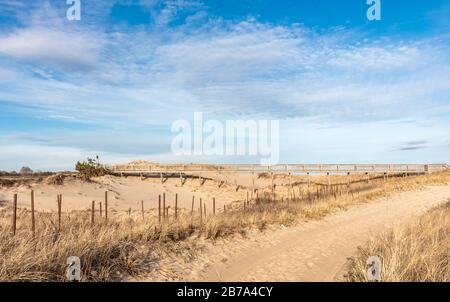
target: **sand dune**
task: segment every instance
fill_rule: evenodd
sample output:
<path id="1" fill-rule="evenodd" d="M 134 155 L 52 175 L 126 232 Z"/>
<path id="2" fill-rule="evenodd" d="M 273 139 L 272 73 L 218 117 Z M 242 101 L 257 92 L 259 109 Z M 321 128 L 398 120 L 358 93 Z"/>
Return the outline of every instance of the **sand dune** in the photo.
<path id="1" fill-rule="evenodd" d="M 47 184 L 44 180 L 7 188 L 3 187 L 0 192 L 0 200 L 11 201 L 13 194 L 18 193 L 18 206 L 27 208 L 30 204 L 30 191 L 34 189 L 36 210 L 40 211 L 57 210 L 56 194 L 63 194 L 63 210 L 79 210 L 88 209 L 91 205 L 92 200 L 103 203 L 105 190 L 109 192 L 109 205 L 111 209 L 122 210 L 132 209 L 137 210 L 141 208 L 141 201 L 144 201 L 145 208 L 158 208 L 158 195 L 166 194 L 166 203 L 170 206 L 174 206 L 175 194 L 178 194 L 178 204 L 180 208 L 190 209 L 193 195 L 197 201 L 201 198 L 207 203 L 212 202 L 213 196 L 216 200 L 216 207 L 220 209 L 234 201 L 243 200 L 246 196 L 246 191 L 242 190 L 236 191 L 235 187 L 224 184 L 219 188 L 219 182 L 208 180 L 202 184 L 198 179 L 192 178 L 187 179 L 182 186 L 178 178 L 169 178 L 162 184 L 159 178 L 148 178 L 142 180 L 138 177 L 125 177 L 106 176 L 95 178 L 89 183 L 72 177 L 67 177 L 62 185 Z M 208 212 L 212 207 L 207 207 Z"/>

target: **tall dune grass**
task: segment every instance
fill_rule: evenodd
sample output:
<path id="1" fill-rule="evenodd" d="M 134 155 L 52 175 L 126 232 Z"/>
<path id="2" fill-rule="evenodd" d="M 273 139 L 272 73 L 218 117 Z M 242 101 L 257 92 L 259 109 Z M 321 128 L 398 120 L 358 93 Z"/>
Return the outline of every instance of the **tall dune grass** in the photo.
<path id="1" fill-rule="evenodd" d="M 369 182 L 359 182 L 351 185 L 343 184 L 327 186 L 325 185 L 297 186 L 295 199 L 287 197 L 288 188 L 278 187 L 275 201 L 269 192 L 261 192 L 257 199 L 236 202 L 214 215 L 203 216 L 201 221 L 198 212 L 192 213 L 188 210 L 180 210 L 176 220 L 172 211 L 167 219 L 159 224 L 155 209 L 146 212 L 143 220 L 140 212 L 134 212 L 129 215 L 124 212 L 111 211 L 107 222 L 97 212 L 94 225 L 91 224 L 89 211 L 74 211 L 63 214 L 62 229 L 57 229 L 57 213 L 37 213 L 36 234 L 34 238 L 30 231 L 30 212 L 20 208 L 17 223 L 17 233 L 13 237 L 11 227 L 11 209 L 9 204 L 0 211 L 0 281 L 65 281 L 66 259 L 70 256 L 80 256 L 82 271 L 82 281 L 108 281 L 121 279 L 122 275 L 136 275 L 152 269 L 157 263 L 159 257 L 163 257 L 165 253 L 176 247 L 176 243 L 193 236 L 200 236 L 213 239 L 237 233 L 242 233 L 251 228 L 264 229 L 267 225 L 278 224 L 288 225 L 310 219 L 318 219 L 331 212 L 362 202 L 366 202 L 375 198 L 397 191 L 419 188 L 427 184 L 446 183 L 450 178 L 448 173 L 438 175 L 428 175 L 391 179 L 387 181 L 380 179 Z"/>
<path id="2" fill-rule="evenodd" d="M 369 241 L 367 245 L 359 248 L 358 255 L 353 259 L 348 276 L 348 281 L 367 281 L 367 273 L 366 261 L 369 256 L 378 256 L 382 262 L 381 271 L 381 281 L 421 281 L 450 282 L 450 201 L 444 205 L 432 209 L 415 222 L 401 227 L 393 228 Z"/>

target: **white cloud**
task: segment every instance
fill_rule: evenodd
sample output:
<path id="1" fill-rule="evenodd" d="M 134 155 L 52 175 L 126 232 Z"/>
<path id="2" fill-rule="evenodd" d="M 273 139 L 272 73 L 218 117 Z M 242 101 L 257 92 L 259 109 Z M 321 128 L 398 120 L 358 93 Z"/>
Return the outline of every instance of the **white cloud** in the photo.
<path id="1" fill-rule="evenodd" d="M 33 27 L 32 28 L 18 29 L 13 32 L 0 37 L 0 54 L 19 59 L 39 65 L 43 65 L 52 67 L 76 70 L 90 68 L 97 64 L 98 56 L 98 52 L 102 45 L 102 41 L 96 37 L 77 32 L 67 32 L 56 29 Z"/>

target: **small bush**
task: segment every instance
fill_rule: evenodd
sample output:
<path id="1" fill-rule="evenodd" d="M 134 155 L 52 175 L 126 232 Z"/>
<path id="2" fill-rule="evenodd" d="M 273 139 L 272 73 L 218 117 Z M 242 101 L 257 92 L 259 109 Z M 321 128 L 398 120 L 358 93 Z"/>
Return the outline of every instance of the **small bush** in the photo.
<path id="1" fill-rule="evenodd" d="M 99 162 L 99 158 L 97 155 L 95 159 L 89 158 L 87 158 L 87 160 L 82 162 L 78 161 L 76 164 L 75 168 L 76 170 L 83 179 L 88 180 L 93 177 L 97 177 L 106 175 L 109 171 Z"/>

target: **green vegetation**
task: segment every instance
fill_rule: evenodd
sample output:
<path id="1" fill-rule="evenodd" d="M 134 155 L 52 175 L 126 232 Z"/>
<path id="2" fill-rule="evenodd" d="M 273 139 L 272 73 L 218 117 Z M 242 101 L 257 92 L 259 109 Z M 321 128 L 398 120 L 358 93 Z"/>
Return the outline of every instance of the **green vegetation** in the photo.
<path id="1" fill-rule="evenodd" d="M 93 177 L 103 176 L 104 175 L 108 173 L 108 170 L 100 163 L 99 158 L 97 155 L 95 159 L 89 158 L 87 158 L 87 160 L 82 162 L 78 161 L 76 164 L 75 168 L 78 173 L 83 179 L 88 180 Z"/>

